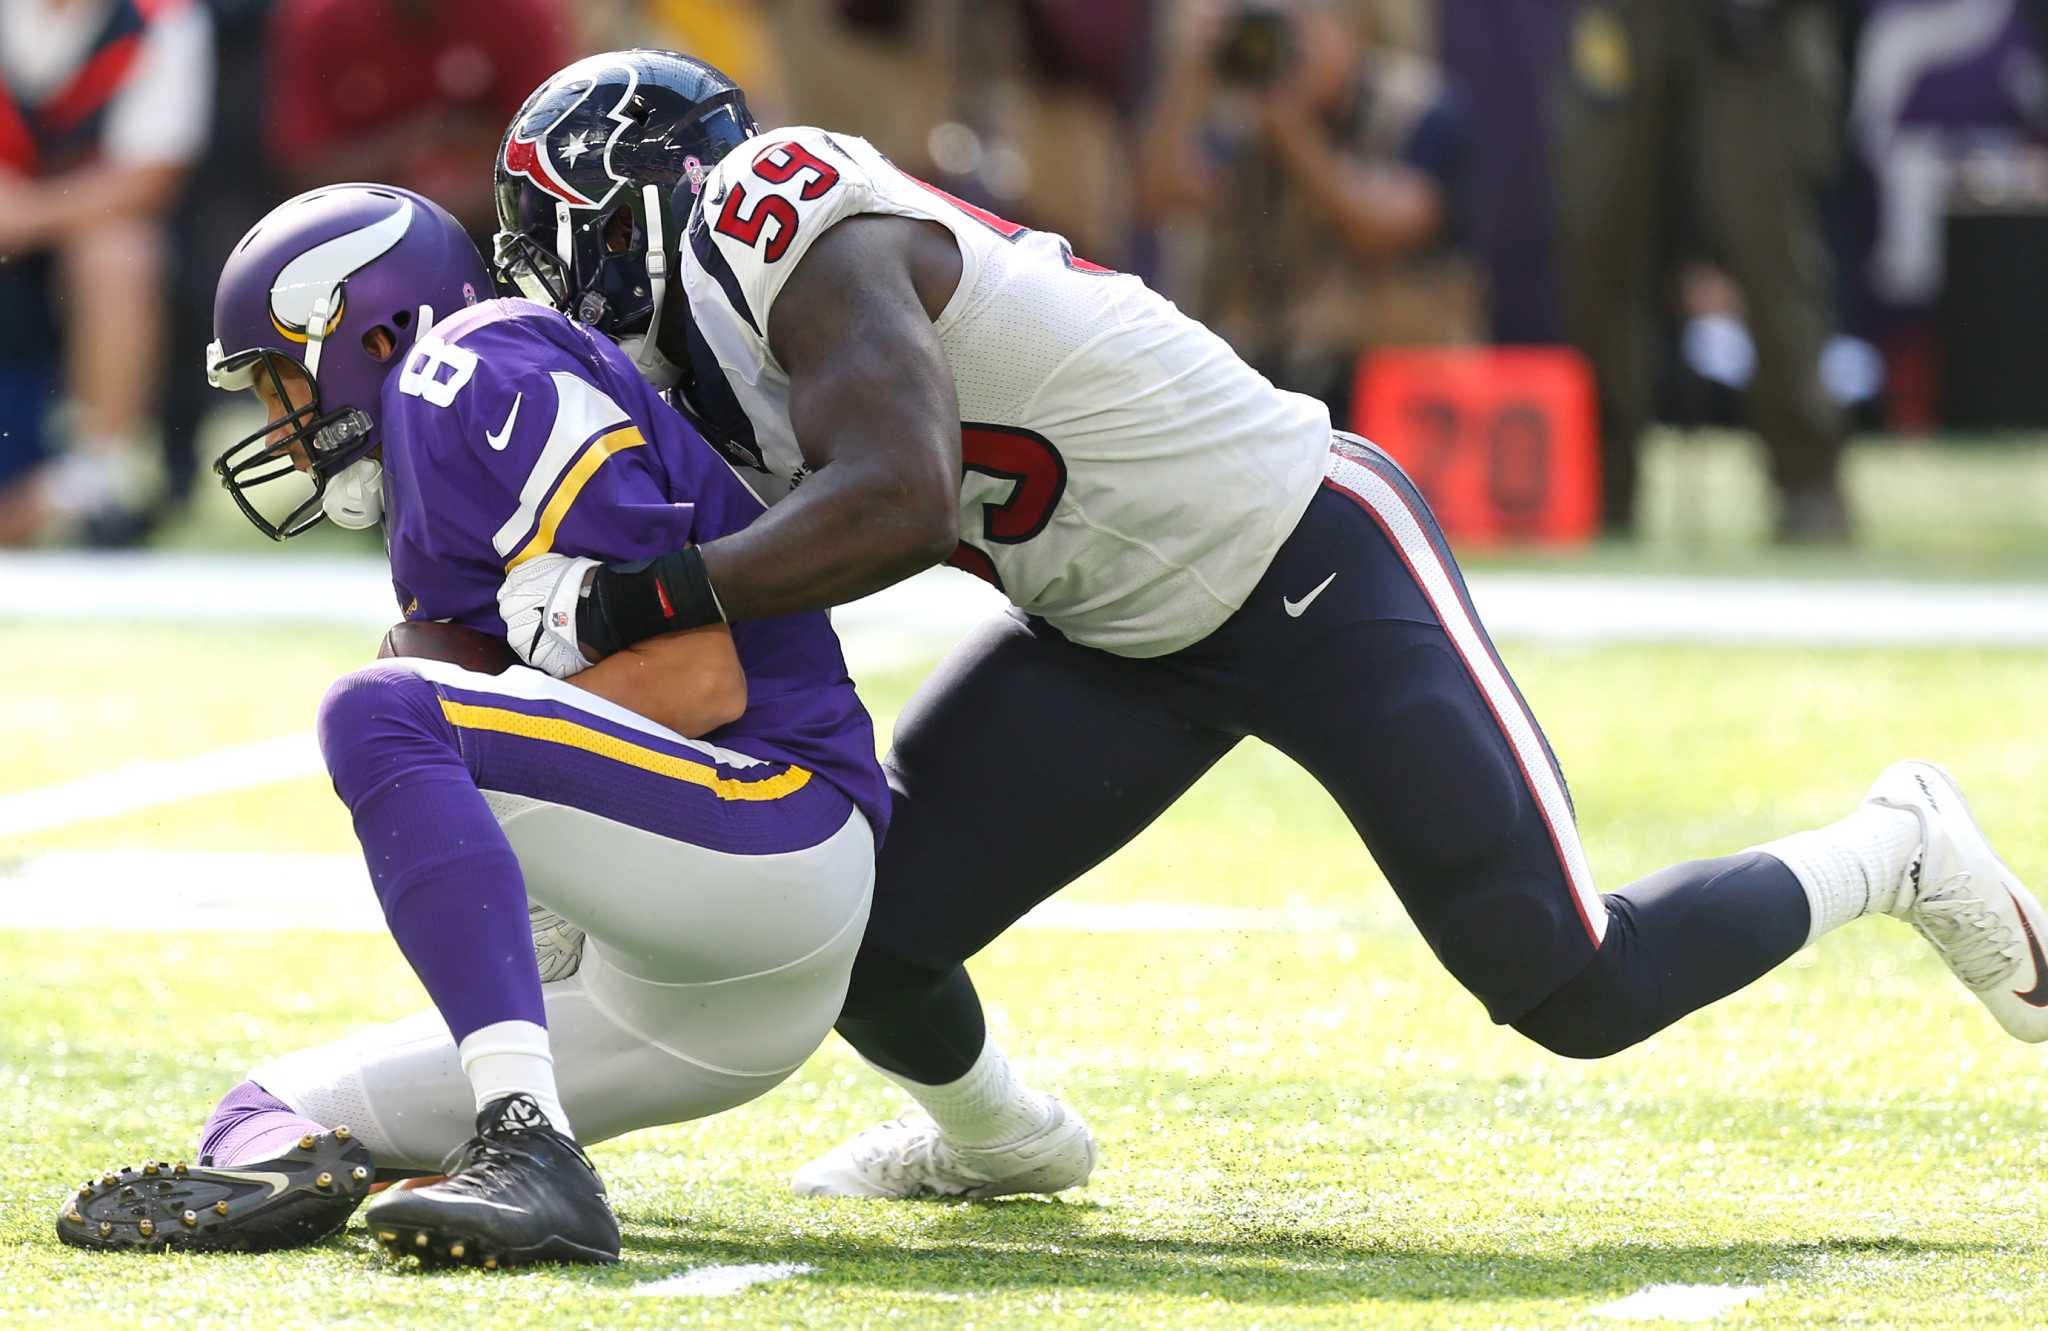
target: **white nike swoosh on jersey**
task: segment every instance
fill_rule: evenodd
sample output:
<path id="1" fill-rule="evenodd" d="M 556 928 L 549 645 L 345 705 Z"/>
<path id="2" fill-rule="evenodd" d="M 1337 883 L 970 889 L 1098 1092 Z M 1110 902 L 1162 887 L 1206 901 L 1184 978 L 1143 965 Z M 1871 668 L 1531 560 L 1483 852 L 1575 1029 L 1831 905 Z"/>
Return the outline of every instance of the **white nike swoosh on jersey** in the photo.
<path id="1" fill-rule="evenodd" d="M 513 428 L 523 400 L 523 392 L 515 395 L 514 403 L 500 431 L 486 436 L 487 443 L 495 451 L 503 451 L 508 445 Z"/>
<path id="2" fill-rule="evenodd" d="M 241 1171 L 215 1168 L 210 1171 L 218 1176 L 247 1182 L 265 1184 L 271 1188 L 269 1196 L 273 1198 L 285 1191 L 290 1184 L 289 1176 L 281 1173 L 262 1171 Z"/>
<path id="3" fill-rule="evenodd" d="M 1321 583 L 1299 600 L 1283 599 L 1283 608 L 1290 617 L 1300 617 L 1333 581 L 1338 574 L 1334 571 Z"/>

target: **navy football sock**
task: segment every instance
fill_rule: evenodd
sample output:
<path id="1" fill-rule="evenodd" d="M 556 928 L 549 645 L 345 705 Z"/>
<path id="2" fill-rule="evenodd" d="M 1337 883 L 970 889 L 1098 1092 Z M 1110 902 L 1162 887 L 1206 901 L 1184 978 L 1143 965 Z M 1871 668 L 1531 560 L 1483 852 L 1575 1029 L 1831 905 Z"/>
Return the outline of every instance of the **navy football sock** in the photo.
<path id="1" fill-rule="evenodd" d="M 1633 1045 L 1681 1017 L 1742 988 L 1793 955 L 1808 939 L 1809 907 L 1804 889 L 1784 863 L 1760 852 L 1685 863 L 1656 873 L 1604 898 L 1610 915 L 1605 939 L 1590 965 L 1514 1025 L 1516 1029 L 1557 1053 L 1580 1058 L 1602 1057 Z"/>
<path id="2" fill-rule="evenodd" d="M 526 890 L 518 862 L 467 766 L 433 685 L 407 670 L 380 666 L 359 670 L 336 684 L 322 705 L 317 731 L 337 793 L 348 807 L 391 933 L 458 1042 L 477 1029 L 510 1020 L 546 1025 L 540 984 L 528 923 Z"/>

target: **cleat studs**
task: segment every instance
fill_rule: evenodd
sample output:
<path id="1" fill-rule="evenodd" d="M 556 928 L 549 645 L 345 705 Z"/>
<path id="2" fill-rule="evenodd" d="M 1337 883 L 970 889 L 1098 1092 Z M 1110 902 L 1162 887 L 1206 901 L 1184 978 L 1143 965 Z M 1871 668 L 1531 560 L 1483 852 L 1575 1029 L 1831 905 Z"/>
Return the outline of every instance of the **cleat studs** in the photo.
<path id="1" fill-rule="evenodd" d="M 145 1218 L 138 1222 L 138 1231 L 142 1238 L 148 1238 L 152 1236 L 155 1230 L 155 1226 L 152 1220 Z"/>
<path id="2" fill-rule="evenodd" d="M 395 1243 L 397 1239 L 397 1234 L 392 1231 L 377 1231 L 377 1237 L 380 1241 L 388 1244 Z"/>
<path id="3" fill-rule="evenodd" d="M 422 1249 L 427 1248 L 431 1242 L 430 1237 L 425 1231 L 416 1233 L 414 1240 L 414 1247 Z"/>
<path id="4" fill-rule="evenodd" d="M 188 1228 L 196 1228 L 198 1221 L 197 1213 L 189 1209 L 184 1211 L 181 1217 L 181 1223 Z"/>
<path id="5" fill-rule="evenodd" d="M 102 1177 L 101 1182 L 103 1186 L 111 1187 L 117 1184 L 119 1180 L 116 1174 L 109 1172 Z"/>
<path id="6" fill-rule="evenodd" d="M 332 1135 L 337 1141 L 346 1142 L 352 1139 L 351 1129 L 346 1125 L 340 1125 L 333 1130 Z"/>
<path id="7" fill-rule="evenodd" d="M 89 1181 L 80 1187 L 78 1195 L 82 1199 L 88 1199 L 92 1197 L 94 1192 L 93 1186 Z"/>
<path id="8" fill-rule="evenodd" d="M 146 1176 L 153 1177 L 157 1175 L 160 1171 L 160 1166 L 156 1161 L 146 1162 L 141 1172 Z"/>
<path id="9" fill-rule="evenodd" d="M 486 1257 L 483 1262 L 483 1268 L 487 1270 L 497 1270 L 499 1266 L 498 1258 L 494 1257 Z"/>
<path id="10" fill-rule="evenodd" d="M 189 1172 L 189 1167 L 186 1162 L 180 1161 L 174 1167 L 173 1173 L 175 1177 L 182 1179 L 188 1176 Z"/>
<path id="11" fill-rule="evenodd" d="M 466 1253 L 466 1248 L 464 1244 L 458 1241 L 450 1246 L 448 1254 L 451 1259 L 458 1260 L 463 1259 Z"/>
<path id="12" fill-rule="evenodd" d="M 99 1223 L 98 1230 L 100 1237 L 105 1238 L 111 1237 L 113 1230 L 113 1226 L 111 1222 L 103 1220 Z"/>
<path id="13" fill-rule="evenodd" d="M 298 1144 L 299 1149 L 306 1151 L 311 1151 L 315 1149 L 316 1137 L 312 1134 L 307 1134 L 301 1138 Z"/>
<path id="14" fill-rule="evenodd" d="M 333 1175 L 329 1172 L 323 1172 L 315 1178 L 315 1187 L 323 1191 L 330 1189 L 334 1183 Z"/>
<path id="15" fill-rule="evenodd" d="M 351 1172 L 352 1179 L 357 1182 L 362 1182 L 368 1179 L 369 1173 L 368 1168 L 361 1166 L 357 1166 Z"/>
<path id="16" fill-rule="evenodd" d="M 74 1208 L 66 1216 L 67 1222 L 75 1224 L 82 1224 L 84 1219 L 80 1211 Z"/>
<path id="17" fill-rule="evenodd" d="M 213 1208 L 215 1214 L 222 1217 L 226 1217 L 229 1212 L 229 1207 L 227 1201 L 221 1200 L 216 1203 Z"/>

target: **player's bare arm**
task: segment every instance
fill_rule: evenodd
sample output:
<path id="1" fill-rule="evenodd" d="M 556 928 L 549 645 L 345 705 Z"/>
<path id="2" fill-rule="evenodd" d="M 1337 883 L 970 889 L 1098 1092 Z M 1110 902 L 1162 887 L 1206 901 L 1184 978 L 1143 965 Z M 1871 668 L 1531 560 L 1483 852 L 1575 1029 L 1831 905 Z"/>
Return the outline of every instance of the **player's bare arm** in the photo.
<path id="1" fill-rule="evenodd" d="M 657 637 L 612 655 L 573 676 L 571 683 L 689 738 L 699 737 L 739 719 L 747 711 L 747 683 L 728 627 L 717 625 Z"/>
<path id="2" fill-rule="evenodd" d="M 960 280 L 960 256 L 949 232 L 934 223 L 869 215 L 840 223 L 811 246 L 775 306 L 767 328 L 770 347 L 791 379 L 791 424 L 813 474 L 799 492 L 744 530 L 702 547 L 706 570 L 729 621 L 830 607 L 868 594 L 942 561 L 958 543 L 959 411 L 951 374 L 932 323 Z"/>

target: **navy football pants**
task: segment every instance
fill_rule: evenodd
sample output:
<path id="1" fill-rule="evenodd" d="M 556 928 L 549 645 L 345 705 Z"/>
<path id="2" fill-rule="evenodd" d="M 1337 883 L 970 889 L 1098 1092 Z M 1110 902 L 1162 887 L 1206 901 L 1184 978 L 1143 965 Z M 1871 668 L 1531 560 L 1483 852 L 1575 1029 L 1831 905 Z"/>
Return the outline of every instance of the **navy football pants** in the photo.
<path id="1" fill-rule="evenodd" d="M 871 1061 L 923 1083 L 952 1081 L 967 1070 L 984 1040 L 979 1004 L 961 964 L 1031 908 L 1129 841 L 1245 736 L 1257 736 L 1300 764 L 1337 799 L 1434 953 L 1491 1014 L 1562 1054 L 1593 1057 L 1618 1050 L 1764 973 L 1805 941 L 1806 899 L 1788 869 L 1766 855 L 1747 855 L 1683 865 L 1604 898 L 1592 886 L 1562 776 L 1534 720 L 1478 622 L 1449 549 L 1421 497 L 1391 460 L 1373 446 L 1341 436 L 1325 484 L 1245 605 L 1209 638 L 1163 658 L 1132 660 L 1072 644 L 1044 622 L 1015 612 L 981 627 L 937 668 L 899 718 L 888 768 L 896 807 L 880 857 L 873 909 L 838 1030 Z"/>

